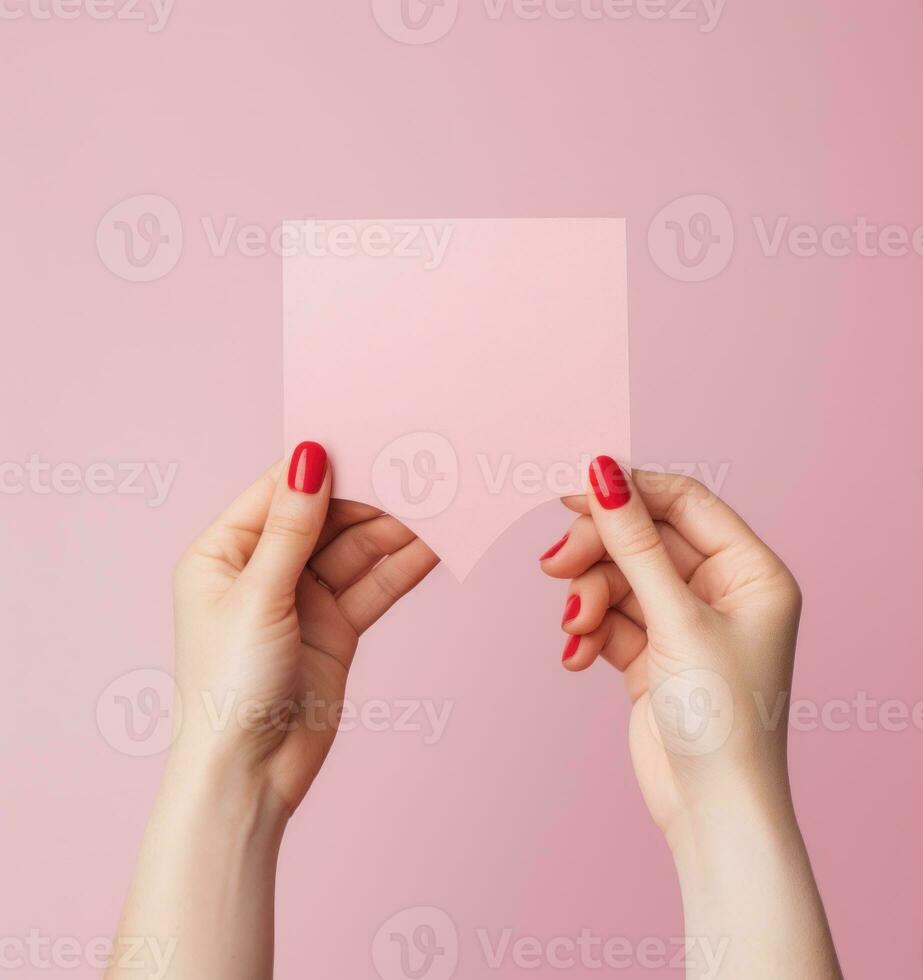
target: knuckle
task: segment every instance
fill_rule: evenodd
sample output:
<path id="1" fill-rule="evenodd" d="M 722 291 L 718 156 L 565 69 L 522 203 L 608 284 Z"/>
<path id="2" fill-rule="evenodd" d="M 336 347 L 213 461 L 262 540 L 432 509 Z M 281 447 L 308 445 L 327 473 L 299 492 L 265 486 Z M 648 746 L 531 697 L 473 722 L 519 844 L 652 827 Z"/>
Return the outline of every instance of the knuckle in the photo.
<path id="1" fill-rule="evenodd" d="M 574 626 L 578 621 L 580 625 L 578 632 L 582 633 L 596 629 L 603 621 L 610 610 L 608 594 L 604 596 L 598 591 L 590 588 L 578 589 L 574 588 L 571 594 L 579 596 L 580 600 L 579 612 L 570 619 L 564 626 Z"/>
<path id="2" fill-rule="evenodd" d="M 642 491 L 648 493 L 662 493 L 667 486 L 665 482 L 667 476 L 662 469 L 644 469 L 634 468 L 631 473 L 632 479 L 636 486 Z"/>
<path id="3" fill-rule="evenodd" d="M 613 606 L 625 599 L 630 592 L 631 588 L 624 574 L 614 562 L 606 562 L 597 567 L 598 573 L 602 580 L 600 591 L 602 594 L 599 601 L 604 603 L 608 606 Z M 595 585 L 595 579 L 591 583 Z"/>
<path id="4" fill-rule="evenodd" d="M 598 534 L 595 523 L 592 517 L 588 515 L 581 515 L 573 521 L 570 530 L 571 537 L 578 536 L 582 538 L 585 536 L 588 540 L 598 538 Z"/>
<path id="5" fill-rule="evenodd" d="M 682 522 L 684 515 L 688 513 L 690 499 L 686 494 L 681 493 L 670 501 L 663 518 L 666 523 L 675 527 Z"/>
<path id="6" fill-rule="evenodd" d="M 659 533 L 653 523 L 648 520 L 625 529 L 621 534 L 618 544 L 618 556 L 625 558 L 650 558 L 658 555 L 663 546 Z"/>
<path id="7" fill-rule="evenodd" d="M 174 563 L 172 579 L 176 589 L 183 588 L 194 583 L 204 568 L 214 561 L 223 559 L 223 555 L 213 548 L 207 538 L 203 536 L 187 548 Z"/>
<path id="8" fill-rule="evenodd" d="M 799 615 L 803 604 L 803 592 L 795 576 L 781 559 L 767 547 L 762 545 L 753 551 L 745 568 L 747 579 L 761 583 L 765 593 L 773 598 L 787 615 Z"/>
<path id="9" fill-rule="evenodd" d="M 803 592 L 796 578 L 786 566 L 782 565 L 778 573 L 779 593 L 787 608 L 794 611 L 800 611 L 803 605 Z"/>
<path id="10" fill-rule="evenodd" d="M 674 485 L 676 489 L 681 495 L 696 498 L 707 496 L 710 492 L 706 486 L 699 480 L 692 476 L 684 474 L 676 475 Z"/>
<path id="11" fill-rule="evenodd" d="M 375 573 L 375 580 L 378 587 L 387 600 L 393 603 L 400 599 L 406 590 L 403 577 L 398 570 L 388 567 L 389 563 L 385 561 Z"/>
<path id="12" fill-rule="evenodd" d="M 313 519 L 307 516 L 283 512 L 270 513 L 262 533 L 271 537 L 306 539 L 313 536 L 315 523 Z"/>
<path id="13" fill-rule="evenodd" d="M 702 506 L 714 500 L 714 494 L 701 481 L 689 476 L 681 475 L 673 478 L 671 482 L 671 489 L 675 496 L 668 505 L 664 520 L 669 524 L 676 525 L 696 507 Z"/>
<path id="14" fill-rule="evenodd" d="M 353 545 L 357 553 L 359 558 L 363 559 L 370 563 L 380 560 L 385 554 L 377 542 L 373 534 L 366 530 L 356 530 L 353 540 Z"/>
<path id="15" fill-rule="evenodd" d="M 753 560 L 757 570 L 765 580 L 771 581 L 781 593 L 793 599 L 801 596 L 801 590 L 799 584 L 794 575 L 782 559 L 772 550 L 760 541 L 753 548 Z"/>

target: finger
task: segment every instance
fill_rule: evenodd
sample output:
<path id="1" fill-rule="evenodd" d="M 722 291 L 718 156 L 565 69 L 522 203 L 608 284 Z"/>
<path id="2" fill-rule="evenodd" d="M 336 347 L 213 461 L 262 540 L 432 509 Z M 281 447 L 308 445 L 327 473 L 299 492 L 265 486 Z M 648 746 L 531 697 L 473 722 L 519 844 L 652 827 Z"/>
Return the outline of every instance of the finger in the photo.
<path id="1" fill-rule="evenodd" d="M 362 522 L 376 518 L 382 514 L 381 510 L 370 505 L 349 500 L 331 499 L 329 505 L 327 519 L 318 540 L 316 551 L 320 551 L 345 529 Z"/>
<path id="2" fill-rule="evenodd" d="M 592 518 L 608 553 L 623 572 L 640 604 L 647 624 L 665 623 L 683 618 L 695 606 L 696 600 L 671 560 L 640 494 L 633 490 L 631 482 L 616 462 L 609 457 L 601 456 L 591 462 L 589 474 L 590 491 L 588 495 Z"/>
<path id="3" fill-rule="evenodd" d="M 573 578 L 606 557 L 606 551 L 590 516 L 583 516 L 574 521 L 566 535 L 547 550 L 540 558 L 540 564 L 543 571 L 550 576 L 558 578 Z"/>
<path id="4" fill-rule="evenodd" d="M 577 578 L 601 562 L 610 562 L 610 557 L 606 551 L 595 525 L 590 517 L 581 517 L 576 520 L 567 534 L 542 556 L 541 566 L 543 571 L 553 577 L 564 578 Z M 690 576 L 704 557 L 683 539 L 675 529 L 661 522 L 654 522 L 672 558 L 690 567 Z"/>
<path id="5" fill-rule="evenodd" d="M 362 634 L 401 598 L 419 584 L 439 562 L 438 556 L 419 537 L 387 557 L 344 591 L 336 601 L 342 615 L 352 626 L 357 634 Z"/>
<path id="6" fill-rule="evenodd" d="M 767 547 L 736 512 L 700 481 L 685 475 L 643 470 L 632 470 L 632 478 L 652 517 L 667 522 L 678 530 L 706 556 L 712 556 L 736 543 L 748 542 L 756 546 Z M 574 495 L 560 499 L 568 509 L 580 514 L 590 513 L 587 495 Z"/>
<path id="7" fill-rule="evenodd" d="M 366 520 L 344 530 L 311 559 L 310 566 L 317 577 L 336 593 L 347 587 L 386 556 L 391 554 L 413 541 L 416 535 L 391 515 L 381 515 L 370 520 Z"/>
<path id="8" fill-rule="evenodd" d="M 596 629 L 584 636 L 571 636 L 567 641 L 562 658 L 565 668 L 571 671 L 580 671 L 586 669 L 601 655 L 620 670 L 624 670 L 643 650 L 647 642 L 647 634 L 626 616 L 616 610 L 610 610 Z"/>
<path id="9" fill-rule="evenodd" d="M 293 595 L 298 581 L 315 547 L 326 518 L 331 486 L 331 473 L 326 452 L 318 443 L 304 442 L 293 451 L 287 471 L 280 473 L 261 535 L 250 560 L 241 576 L 240 583 L 280 597 Z"/>
<path id="10" fill-rule="evenodd" d="M 584 493 L 579 495 L 573 495 L 560 498 L 562 504 L 569 509 L 577 513 L 589 515 L 590 511 L 587 497 Z"/>
<path id="11" fill-rule="evenodd" d="M 574 580 L 570 586 L 562 627 L 568 633 L 587 633 L 599 626 L 609 608 L 616 608 L 642 628 L 646 626 L 643 612 L 623 572 L 614 562 L 606 561 L 599 563 Z M 689 581 L 706 559 L 695 549 L 672 527 L 654 522 L 670 557 L 684 581 Z"/>
<path id="12" fill-rule="evenodd" d="M 699 481 L 685 476 L 638 470 L 633 473 L 635 484 L 651 516 L 670 524 L 698 550 L 706 556 L 713 556 L 735 545 L 743 545 L 768 551 L 767 547 L 736 512 Z"/>
<path id="13" fill-rule="evenodd" d="M 207 529 L 203 532 L 190 547 L 189 552 L 224 559 L 239 569 L 243 569 L 253 552 L 266 519 L 273 493 L 283 464 L 279 461 L 262 474 L 250 487 L 237 497 Z"/>

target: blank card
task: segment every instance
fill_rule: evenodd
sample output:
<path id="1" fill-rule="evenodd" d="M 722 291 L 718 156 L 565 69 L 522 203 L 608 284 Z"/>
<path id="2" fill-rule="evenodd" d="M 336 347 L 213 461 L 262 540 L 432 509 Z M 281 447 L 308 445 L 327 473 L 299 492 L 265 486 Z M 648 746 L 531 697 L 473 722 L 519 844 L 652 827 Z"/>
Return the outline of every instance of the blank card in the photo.
<path id="1" fill-rule="evenodd" d="M 626 244 L 623 219 L 504 219 L 320 221 L 286 223 L 284 236 L 285 434 L 288 449 L 306 438 L 323 442 L 331 456 L 336 497 L 372 503 L 402 520 L 428 543 L 461 581 L 505 529 L 530 510 L 562 495 L 584 492 L 588 460 L 603 452 L 627 463 L 630 459 Z"/>

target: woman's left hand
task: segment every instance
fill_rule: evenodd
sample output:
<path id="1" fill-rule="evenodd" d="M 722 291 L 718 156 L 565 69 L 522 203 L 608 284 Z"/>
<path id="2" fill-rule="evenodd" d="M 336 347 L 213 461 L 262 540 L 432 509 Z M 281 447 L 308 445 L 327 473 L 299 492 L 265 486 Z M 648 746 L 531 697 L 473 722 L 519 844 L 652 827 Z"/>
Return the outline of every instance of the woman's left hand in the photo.
<path id="1" fill-rule="evenodd" d="M 278 463 L 243 494 L 188 550 L 176 569 L 177 682 L 182 699 L 182 723 L 172 754 L 184 772 L 242 771 L 258 780 L 259 789 L 272 791 L 290 815 L 302 800 L 332 745 L 344 696 L 347 675 L 361 634 L 433 569 L 439 560 L 427 546 L 398 521 L 367 505 L 331 499 L 332 471 L 324 448 L 310 441 L 297 447 L 288 466 Z"/>

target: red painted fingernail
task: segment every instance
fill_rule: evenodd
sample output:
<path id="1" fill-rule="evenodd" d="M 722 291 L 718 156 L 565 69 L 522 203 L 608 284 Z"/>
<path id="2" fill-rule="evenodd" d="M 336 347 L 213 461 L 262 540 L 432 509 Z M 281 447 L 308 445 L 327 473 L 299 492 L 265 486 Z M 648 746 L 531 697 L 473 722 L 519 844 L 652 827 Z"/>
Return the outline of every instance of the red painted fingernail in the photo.
<path id="1" fill-rule="evenodd" d="M 564 611 L 562 622 L 562 626 L 576 618 L 580 611 L 581 605 L 581 600 L 579 594 L 573 594 L 568 599 Z"/>
<path id="2" fill-rule="evenodd" d="M 623 471 L 617 462 L 608 456 L 599 456 L 591 463 L 589 472 L 590 482 L 597 499 L 601 506 L 608 510 L 612 510 L 622 507 L 630 500 L 631 492 Z"/>
<path id="3" fill-rule="evenodd" d="M 327 463 L 327 453 L 323 446 L 315 442 L 303 442 L 293 451 L 288 476 L 288 485 L 293 490 L 309 494 L 315 494 L 323 484 Z"/>
<path id="4" fill-rule="evenodd" d="M 545 553 L 540 556 L 540 562 L 549 559 L 557 554 L 562 549 L 569 539 L 569 535 L 566 535 L 549 548 Z"/>
<path id="5" fill-rule="evenodd" d="M 570 637 L 565 647 L 562 658 L 562 662 L 568 662 L 576 653 L 582 637 L 575 635 Z"/>

